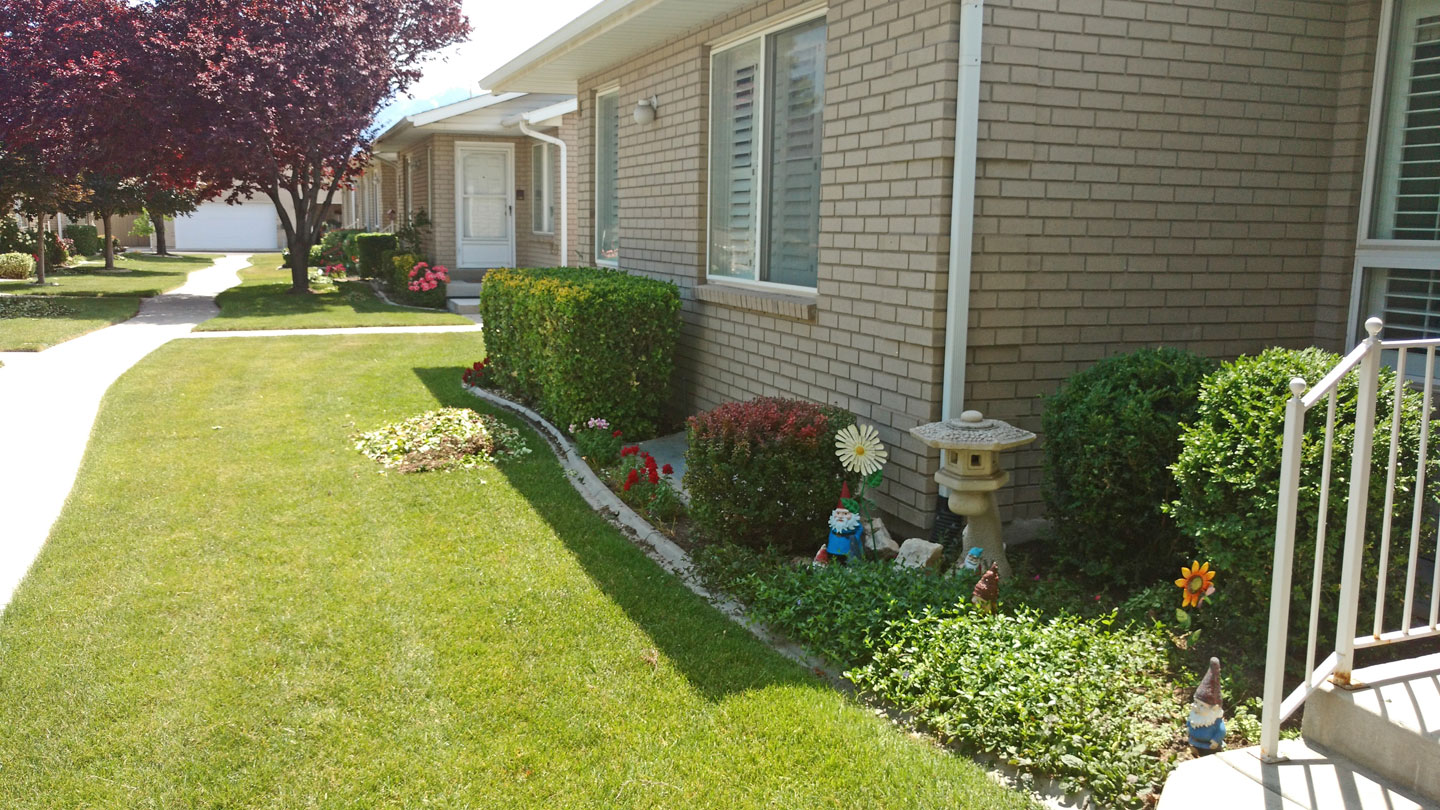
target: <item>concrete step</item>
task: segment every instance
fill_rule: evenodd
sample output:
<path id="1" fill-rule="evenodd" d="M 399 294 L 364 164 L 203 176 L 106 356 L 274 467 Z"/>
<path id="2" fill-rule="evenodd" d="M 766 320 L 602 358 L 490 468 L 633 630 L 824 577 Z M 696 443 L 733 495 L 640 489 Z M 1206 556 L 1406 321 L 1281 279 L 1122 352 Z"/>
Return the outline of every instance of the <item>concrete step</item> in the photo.
<path id="1" fill-rule="evenodd" d="M 446 285 L 446 293 L 448 298 L 474 298 L 478 299 L 480 292 L 481 284 L 477 282 L 461 281 L 453 280 Z"/>
<path id="2" fill-rule="evenodd" d="M 1302 734 L 1308 740 L 1368 767 L 1402 788 L 1440 805 L 1440 653 L 1353 670 L 1350 690 L 1327 682 L 1307 699 L 1305 707 Z"/>
<path id="3" fill-rule="evenodd" d="M 459 314 L 479 314 L 479 298 L 462 298 L 450 297 L 447 301 L 447 308 L 452 312 Z"/>
<path id="4" fill-rule="evenodd" d="M 1279 751 L 1284 760 L 1267 764 L 1260 760 L 1258 747 L 1232 750 L 1182 763 L 1168 778 L 1156 810 L 1305 810 L 1419 810 L 1436 805 L 1386 781 L 1383 777 L 1343 757 L 1305 740 L 1282 740 Z"/>

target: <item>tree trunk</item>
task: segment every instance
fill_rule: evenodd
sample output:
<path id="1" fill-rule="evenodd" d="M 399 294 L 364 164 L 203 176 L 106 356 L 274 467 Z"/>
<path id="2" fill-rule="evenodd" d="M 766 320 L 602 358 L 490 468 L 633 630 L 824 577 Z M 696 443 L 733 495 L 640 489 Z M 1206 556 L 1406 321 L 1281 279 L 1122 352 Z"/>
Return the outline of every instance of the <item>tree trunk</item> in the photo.
<path id="1" fill-rule="evenodd" d="M 103 217 L 104 247 L 105 271 L 115 271 L 112 234 L 112 217 L 108 214 Z"/>
<path id="2" fill-rule="evenodd" d="M 290 265 L 292 273 L 292 288 L 288 291 L 293 294 L 306 294 L 310 293 L 308 278 L 308 256 L 310 247 L 305 236 L 297 228 L 296 236 L 289 242 L 290 260 Z"/>
<path id="3" fill-rule="evenodd" d="M 151 219 L 154 230 L 156 243 L 155 255 L 160 256 L 166 256 L 170 255 L 167 250 L 165 228 L 165 217 L 162 215 L 151 215 Z"/>
<path id="4" fill-rule="evenodd" d="M 37 276 L 36 285 L 44 285 L 46 282 L 46 265 L 45 261 L 46 255 L 46 218 L 44 214 L 39 217 L 37 245 L 38 243 L 37 258 Z"/>

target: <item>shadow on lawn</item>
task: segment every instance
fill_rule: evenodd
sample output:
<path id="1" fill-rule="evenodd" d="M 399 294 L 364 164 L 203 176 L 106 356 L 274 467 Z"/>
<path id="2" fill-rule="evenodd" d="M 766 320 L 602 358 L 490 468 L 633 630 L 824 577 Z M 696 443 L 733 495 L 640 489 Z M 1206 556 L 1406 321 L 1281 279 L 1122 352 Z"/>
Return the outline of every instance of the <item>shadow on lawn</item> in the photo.
<path id="1" fill-rule="evenodd" d="M 524 427 L 538 454 L 529 461 L 500 467 L 500 471 L 554 531 L 587 572 L 592 581 L 642 629 L 671 664 L 708 700 L 717 701 L 733 694 L 773 686 L 797 686 L 819 689 L 829 688 L 802 667 L 779 656 L 664 571 L 588 505 L 569 483 L 563 469 L 554 460 L 548 443 L 524 421 L 471 396 L 461 388 L 459 367 L 413 369 L 442 407 L 468 407 L 495 414 L 515 425 Z"/>

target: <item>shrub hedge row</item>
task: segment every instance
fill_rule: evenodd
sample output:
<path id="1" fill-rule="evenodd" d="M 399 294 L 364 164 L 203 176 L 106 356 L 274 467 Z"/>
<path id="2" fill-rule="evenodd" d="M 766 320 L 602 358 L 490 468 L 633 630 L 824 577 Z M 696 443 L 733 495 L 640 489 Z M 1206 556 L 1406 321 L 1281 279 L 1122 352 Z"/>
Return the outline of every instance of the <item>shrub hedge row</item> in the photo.
<path id="1" fill-rule="evenodd" d="M 602 416 L 635 440 L 656 434 L 668 395 L 679 328 L 680 297 L 674 284 L 605 269 L 559 268 L 555 269 L 499 269 L 488 271 L 482 288 L 480 305 L 493 383 L 506 392 L 532 403 L 553 422 L 562 426 Z"/>
<path id="2" fill-rule="evenodd" d="M 102 242 L 96 226 L 80 224 L 67 224 L 64 229 L 63 233 L 65 237 L 71 239 L 78 254 L 88 256 L 98 254 L 102 249 Z"/>
<path id="3" fill-rule="evenodd" d="M 388 272 L 389 265 L 384 254 L 397 249 L 398 241 L 393 233 L 362 233 L 354 236 L 358 257 L 359 273 L 362 278 L 383 278 Z"/>

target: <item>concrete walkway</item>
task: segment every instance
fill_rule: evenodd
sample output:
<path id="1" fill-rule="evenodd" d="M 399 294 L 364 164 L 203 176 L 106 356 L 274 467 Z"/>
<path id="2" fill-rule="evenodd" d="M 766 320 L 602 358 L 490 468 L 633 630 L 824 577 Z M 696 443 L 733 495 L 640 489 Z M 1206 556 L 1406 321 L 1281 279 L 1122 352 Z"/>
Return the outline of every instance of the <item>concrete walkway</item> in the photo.
<path id="1" fill-rule="evenodd" d="M 219 313 L 213 296 L 239 283 L 238 270 L 248 266 L 248 254 L 220 257 L 211 268 L 192 272 L 183 287 L 144 301 L 137 317 L 36 353 L 0 353 L 0 374 L 0 611 L 4 608 L 40 550 L 73 485 L 103 394 L 120 375 L 164 343 L 187 334 L 195 325 Z"/>
<path id="2" fill-rule="evenodd" d="M 294 336 L 337 335 L 394 334 L 451 333 L 481 332 L 483 327 L 477 325 L 442 325 L 386 327 L 354 327 L 299 329 L 250 330 L 192 332 L 178 336 L 187 339 Z"/>

